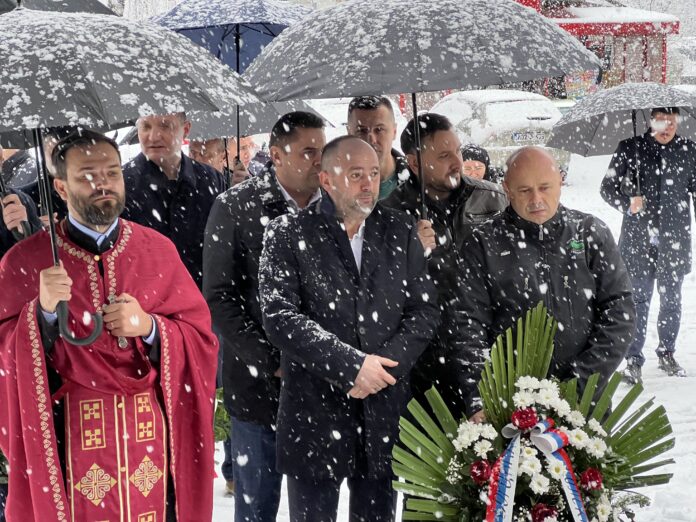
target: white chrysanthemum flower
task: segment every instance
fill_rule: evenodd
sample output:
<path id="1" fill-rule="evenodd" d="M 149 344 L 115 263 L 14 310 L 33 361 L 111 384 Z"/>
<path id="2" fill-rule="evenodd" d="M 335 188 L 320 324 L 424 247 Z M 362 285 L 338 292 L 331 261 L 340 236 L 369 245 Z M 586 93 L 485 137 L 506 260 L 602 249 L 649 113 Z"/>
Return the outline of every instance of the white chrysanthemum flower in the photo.
<path id="1" fill-rule="evenodd" d="M 540 473 L 533 475 L 530 483 L 530 487 L 534 493 L 539 495 L 544 494 L 549 490 L 550 480 L 545 476 Z"/>
<path id="2" fill-rule="evenodd" d="M 492 445 L 490 441 L 484 439 L 479 441 L 475 443 L 473 448 L 476 455 L 481 458 L 486 458 L 488 453 L 492 450 Z"/>
<path id="3" fill-rule="evenodd" d="M 544 379 L 540 381 L 539 385 L 540 389 L 549 390 L 554 392 L 557 394 L 560 392 L 558 384 L 554 381 L 549 379 Z"/>
<path id="4" fill-rule="evenodd" d="M 569 440 L 570 444 L 574 447 L 580 449 L 584 449 L 589 442 L 589 438 L 586 432 L 580 429 L 573 429 L 568 432 Z"/>
<path id="5" fill-rule="evenodd" d="M 559 397 L 558 393 L 550 389 L 541 389 L 533 395 L 535 395 L 536 402 L 540 404 L 545 407 L 551 407 L 554 402 L 558 401 Z"/>
<path id="6" fill-rule="evenodd" d="M 493 440 L 498 436 L 498 433 L 494 427 L 490 424 L 481 424 L 480 432 L 482 437 L 486 439 Z"/>
<path id="7" fill-rule="evenodd" d="M 585 418 L 583 414 L 579 411 L 573 409 L 570 414 L 566 416 L 567 420 L 576 428 L 582 428 L 585 424 Z"/>
<path id="8" fill-rule="evenodd" d="M 608 450 L 607 446 L 604 440 L 598 437 L 594 437 L 589 439 L 588 443 L 586 444 L 585 449 L 589 454 L 597 458 L 603 458 Z"/>
<path id="9" fill-rule="evenodd" d="M 595 419 L 590 419 L 588 423 L 588 426 L 590 430 L 591 430 L 596 434 L 605 437 L 607 436 L 607 432 L 603 429 L 600 423 Z"/>
<path id="10" fill-rule="evenodd" d="M 472 443 L 477 440 L 479 435 L 478 430 L 475 424 L 468 422 L 463 422 L 459 427 L 457 437 L 453 440 L 453 444 L 456 450 L 461 451 L 471 446 Z"/>
<path id="11" fill-rule="evenodd" d="M 522 474 L 526 474 L 533 477 L 534 476 L 541 473 L 542 469 L 541 463 L 538 458 L 534 457 L 532 458 L 524 459 L 521 463 L 519 468 Z"/>
<path id="12" fill-rule="evenodd" d="M 537 451 L 534 447 L 530 446 L 523 446 L 521 450 L 521 458 L 524 459 L 529 459 L 536 458 L 537 456 Z"/>
<path id="13" fill-rule="evenodd" d="M 552 478 L 560 481 L 565 474 L 566 469 L 562 462 L 558 461 L 554 459 L 547 465 L 546 469 Z"/>
<path id="14" fill-rule="evenodd" d="M 540 383 L 538 379 L 534 377 L 530 376 L 523 376 L 518 378 L 515 384 L 518 389 L 523 390 L 535 390 L 540 387 Z"/>
<path id="15" fill-rule="evenodd" d="M 554 409 L 560 417 L 567 417 L 571 413 L 572 409 L 567 401 L 559 397 L 559 399 L 551 403 L 550 407 Z"/>
<path id="16" fill-rule="evenodd" d="M 524 390 L 518 392 L 513 395 L 513 403 L 516 408 L 527 408 L 533 406 L 535 402 L 535 395 L 531 392 Z"/>
<path id="17" fill-rule="evenodd" d="M 612 513 L 612 509 L 610 504 L 599 503 L 596 509 L 599 522 L 608 522 L 609 518 Z"/>

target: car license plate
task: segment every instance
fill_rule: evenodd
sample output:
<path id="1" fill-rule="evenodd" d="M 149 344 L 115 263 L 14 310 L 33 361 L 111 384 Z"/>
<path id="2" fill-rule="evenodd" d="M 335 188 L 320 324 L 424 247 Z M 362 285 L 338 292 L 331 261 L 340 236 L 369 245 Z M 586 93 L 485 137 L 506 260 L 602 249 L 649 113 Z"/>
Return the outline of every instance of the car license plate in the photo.
<path id="1" fill-rule="evenodd" d="M 512 135 L 513 142 L 518 143 L 545 143 L 545 134 L 540 131 L 521 131 L 519 132 L 513 132 Z"/>

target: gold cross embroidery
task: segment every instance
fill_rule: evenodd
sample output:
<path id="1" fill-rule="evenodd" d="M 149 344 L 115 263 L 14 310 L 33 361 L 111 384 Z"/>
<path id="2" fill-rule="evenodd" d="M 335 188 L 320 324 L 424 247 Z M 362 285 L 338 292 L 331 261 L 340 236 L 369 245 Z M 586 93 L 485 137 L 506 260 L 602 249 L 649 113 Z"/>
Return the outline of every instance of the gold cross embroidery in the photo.
<path id="1" fill-rule="evenodd" d="M 137 399 L 138 409 L 138 413 L 145 413 L 150 412 L 152 411 L 150 406 L 149 397 L 146 395 L 142 396 L 138 396 Z"/>
<path id="2" fill-rule="evenodd" d="M 82 404 L 83 414 L 83 420 L 100 419 L 101 417 L 101 402 L 94 402 L 90 403 L 86 402 Z"/>
<path id="3" fill-rule="evenodd" d="M 156 483 L 162 478 L 163 474 L 151 460 L 149 457 L 145 456 L 137 468 L 133 473 L 130 478 L 131 483 L 146 497 L 150 494 Z"/>
<path id="4" fill-rule="evenodd" d="M 96 506 L 98 506 L 112 487 L 116 484 L 116 480 L 114 479 L 95 463 L 87 472 L 83 478 L 75 485 L 75 489 L 81 493 Z"/>
<path id="5" fill-rule="evenodd" d="M 103 444 L 102 433 L 101 429 L 96 428 L 93 430 L 87 429 L 85 430 L 83 439 L 85 447 L 100 446 Z"/>

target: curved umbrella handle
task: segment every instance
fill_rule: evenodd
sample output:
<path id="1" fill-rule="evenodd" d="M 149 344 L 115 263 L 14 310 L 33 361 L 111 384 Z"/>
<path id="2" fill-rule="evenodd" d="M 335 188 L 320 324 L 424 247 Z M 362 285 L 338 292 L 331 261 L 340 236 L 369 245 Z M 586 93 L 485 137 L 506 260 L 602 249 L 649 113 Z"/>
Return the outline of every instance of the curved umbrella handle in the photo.
<path id="1" fill-rule="evenodd" d="M 92 343 L 101 335 L 103 327 L 103 321 L 101 313 L 91 314 L 95 325 L 94 329 L 90 335 L 84 338 L 77 338 L 71 335 L 67 324 L 68 312 L 68 303 L 65 301 L 60 301 L 56 308 L 58 319 L 60 334 L 68 343 L 78 346 L 84 346 Z"/>
<path id="2" fill-rule="evenodd" d="M 15 228 L 13 228 L 11 232 L 16 241 L 20 241 L 23 239 L 28 238 L 31 234 L 31 229 L 29 223 L 26 221 L 21 221 L 21 231 Z"/>

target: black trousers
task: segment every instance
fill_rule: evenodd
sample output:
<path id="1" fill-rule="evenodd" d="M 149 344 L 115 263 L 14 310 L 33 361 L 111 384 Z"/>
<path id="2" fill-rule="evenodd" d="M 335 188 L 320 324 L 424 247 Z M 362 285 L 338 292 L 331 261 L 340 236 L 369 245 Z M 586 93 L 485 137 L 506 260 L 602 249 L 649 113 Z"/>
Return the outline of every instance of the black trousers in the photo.
<path id="1" fill-rule="evenodd" d="M 330 480 L 298 479 L 287 476 L 287 482 L 290 518 L 290 522 L 336 522 L 337 514 L 341 481 Z M 359 477 L 347 479 L 350 495 L 349 522 L 394 522 L 397 496 L 392 487 L 392 476 L 379 479 L 370 479 Z"/>

